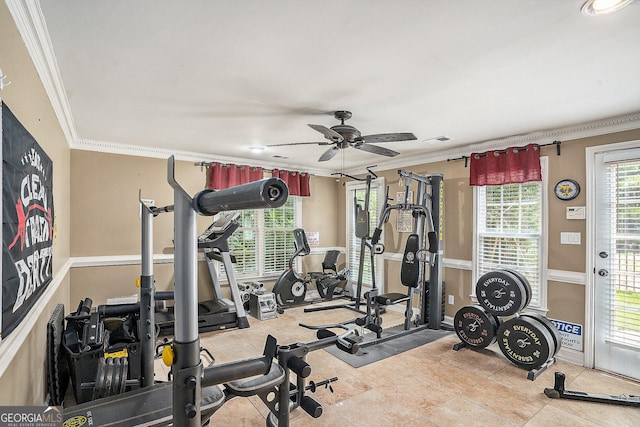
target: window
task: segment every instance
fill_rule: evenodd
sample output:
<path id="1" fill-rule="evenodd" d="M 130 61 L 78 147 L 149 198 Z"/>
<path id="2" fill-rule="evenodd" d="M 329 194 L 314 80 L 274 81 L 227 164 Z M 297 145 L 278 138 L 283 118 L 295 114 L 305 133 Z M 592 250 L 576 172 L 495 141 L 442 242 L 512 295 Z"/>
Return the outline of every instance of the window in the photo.
<path id="1" fill-rule="evenodd" d="M 287 202 L 278 209 L 262 209 L 242 211 L 239 220 L 240 226 L 229 239 L 230 252 L 237 259 L 233 269 L 238 277 L 261 277 L 279 274 L 287 268 L 289 259 L 295 250 L 294 239 L 292 231 L 301 226 L 301 198 L 296 196 L 289 196 Z M 225 275 L 222 268 L 220 274 Z"/>
<path id="2" fill-rule="evenodd" d="M 546 308 L 546 285 L 542 275 L 546 257 L 543 247 L 546 240 L 546 229 L 544 209 L 544 200 L 546 200 L 545 169 L 546 159 L 541 159 L 543 170 L 543 181 L 495 186 L 476 187 L 475 279 L 490 271 L 502 268 L 510 268 L 518 271 L 526 277 L 532 288 L 532 296 L 530 307 Z"/>
<path id="3" fill-rule="evenodd" d="M 366 192 L 366 183 L 355 181 L 346 184 L 347 228 L 346 226 L 347 238 L 347 253 L 350 271 L 350 282 L 357 285 L 360 257 L 361 239 L 355 236 L 355 211 L 354 196 L 359 206 L 364 207 Z M 379 212 L 384 202 L 384 179 L 380 178 L 372 181 L 369 204 L 369 213 L 370 237 L 374 230 L 377 226 Z M 370 252 L 365 252 L 365 261 L 363 275 L 363 286 L 372 288 L 373 280 Z M 376 285 L 381 287 L 382 283 L 381 277 L 383 272 L 382 265 L 383 259 L 379 257 L 375 261 L 376 277 Z"/>

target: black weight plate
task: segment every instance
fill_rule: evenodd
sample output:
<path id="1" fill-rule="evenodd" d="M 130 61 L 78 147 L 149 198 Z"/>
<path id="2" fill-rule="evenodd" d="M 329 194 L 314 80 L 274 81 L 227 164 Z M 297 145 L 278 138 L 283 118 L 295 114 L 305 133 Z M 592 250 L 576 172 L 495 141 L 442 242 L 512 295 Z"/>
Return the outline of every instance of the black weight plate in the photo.
<path id="1" fill-rule="evenodd" d="M 473 306 L 466 306 L 461 308 L 454 317 L 454 329 L 460 340 L 470 346 L 478 348 L 484 348 L 496 341 L 496 335 L 498 324 L 494 316 L 490 314 L 481 306 L 475 305 Z"/>
<path id="2" fill-rule="evenodd" d="M 480 304 L 492 314 L 500 316 L 510 316 L 516 314 L 524 305 L 526 301 L 526 295 L 524 286 L 512 273 L 505 271 L 492 271 L 481 276 L 476 285 L 476 296 Z"/>
<path id="3" fill-rule="evenodd" d="M 111 390 L 113 382 L 114 370 L 113 358 L 107 358 L 106 360 L 104 380 L 104 397 L 112 395 Z"/>
<path id="4" fill-rule="evenodd" d="M 523 274 L 516 270 L 504 268 L 504 270 L 505 270 L 512 273 L 513 274 L 520 280 L 524 287 L 527 297 L 526 296 L 526 301 L 524 305 L 521 310 L 522 310 L 527 307 L 530 303 L 533 295 L 532 294 L 532 289 L 530 284 L 528 280 Z"/>
<path id="5" fill-rule="evenodd" d="M 118 394 L 120 388 L 120 384 L 122 377 L 122 371 L 121 358 L 112 358 L 114 362 L 113 377 L 111 386 L 110 395 Z"/>
<path id="6" fill-rule="evenodd" d="M 562 338 L 560 333 L 553 323 L 544 316 L 540 314 L 533 312 L 527 312 L 525 313 L 521 313 L 520 316 L 534 318 L 542 323 L 549 331 L 554 341 L 555 347 L 555 351 L 553 354 L 554 357 L 557 354 L 561 347 Z"/>
<path id="7" fill-rule="evenodd" d="M 105 373 L 106 363 L 103 357 L 98 362 L 98 368 L 96 374 L 93 392 L 92 396 L 92 400 L 104 397 L 105 383 Z"/>
<path id="8" fill-rule="evenodd" d="M 496 341 L 497 339 L 497 330 L 502 323 L 502 321 L 500 317 L 492 314 L 492 316 L 494 319 L 496 323 Z"/>
<path id="9" fill-rule="evenodd" d="M 526 369 L 531 369 L 539 367 L 547 361 L 555 353 L 555 345 L 552 335 L 542 323 L 535 319 L 528 317 L 515 317 L 506 321 L 498 328 L 497 337 L 498 345 L 503 353 L 511 362 L 520 367 Z"/>
<path id="10" fill-rule="evenodd" d="M 116 393 L 121 394 L 119 393 L 124 393 L 126 388 L 126 382 L 128 378 L 128 358 L 124 357 L 122 358 L 121 359 L 121 381 L 119 385 L 119 387 L 116 391 Z"/>

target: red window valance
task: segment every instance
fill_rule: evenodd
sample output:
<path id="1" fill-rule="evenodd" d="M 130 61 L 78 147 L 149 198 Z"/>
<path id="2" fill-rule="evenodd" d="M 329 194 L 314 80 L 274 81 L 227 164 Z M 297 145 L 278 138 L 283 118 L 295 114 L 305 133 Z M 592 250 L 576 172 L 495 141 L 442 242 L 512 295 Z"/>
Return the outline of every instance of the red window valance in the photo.
<path id="1" fill-rule="evenodd" d="M 288 186 L 290 195 L 305 196 L 310 196 L 310 174 L 301 172 L 275 169 L 273 171 L 273 177 L 280 177 Z"/>
<path id="2" fill-rule="evenodd" d="M 242 165 L 215 163 L 212 163 L 207 166 L 207 184 L 206 188 L 218 190 L 223 189 L 258 180 L 263 179 L 263 169 L 260 167 L 251 167 L 246 165 Z"/>
<path id="3" fill-rule="evenodd" d="M 514 183 L 521 183 L 542 180 L 540 160 L 540 147 L 536 144 L 530 144 L 525 147 L 513 147 L 503 150 L 498 150 L 488 151 L 484 153 L 472 153 L 470 157 L 470 186 L 500 185 Z"/>

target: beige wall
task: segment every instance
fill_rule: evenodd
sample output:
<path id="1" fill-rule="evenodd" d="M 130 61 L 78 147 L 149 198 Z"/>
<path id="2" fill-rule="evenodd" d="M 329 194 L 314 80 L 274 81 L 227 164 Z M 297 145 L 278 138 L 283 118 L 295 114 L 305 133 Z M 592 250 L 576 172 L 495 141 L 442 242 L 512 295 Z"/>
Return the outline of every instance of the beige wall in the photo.
<path id="1" fill-rule="evenodd" d="M 71 228 L 69 203 L 70 197 L 70 150 L 30 57 L 5 3 L 0 1 L 0 67 L 11 83 L 0 92 L 0 97 L 53 160 L 54 180 L 55 231 L 53 255 L 53 268 L 54 278 L 60 281 L 59 287 L 44 309 L 33 324 L 20 324 L 6 340 L 0 343 L 0 357 L 3 361 L 12 360 L 0 378 L 0 403 L 4 405 L 23 405 L 27 404 L 40 405 L 45 403 L 46 391 L 45 349 L 46 339 L 46 324 L 57 302 L 69 305 L 69 279 L 60 275 L 69 258 Z M 7 354 L 8 346 L 22 334 L 28 334 L 20 349 Z"/>
<path id="2" fill-rule="evenodd" d="M 71 151 L 71 215 L 74 227 L 71 243 L 71 252 L 74 257 L 107 256 L 118 258 L 140 254 L 139 189 L 144 199 L 153 199 L 157 206 L 173 205 L 173 191 L 167 182 L 167 160 L 75 150 Z M 87 296 L 92 298 L 95 305 L 105 303 L 107 298 L 137 293 L 134 284 L 141 271 L 137 265 L 92 266 L 72 269 L 71 280 L 71 298 L 74 303 Z M 330 247 L 338 245 L 339 237 L 335 221 L 338 205 L 335 188 L 337 184 L 334 179 L 313 176 L 310 183 L 312 196 L 302 198 L 302 224 L 306 231 L 320 231 L 320 246 Z M 173 213 L 156 216 L 153 222 L 154 254 L 171 254 L 173 250 Z M 177 161 L 175 175 L 179 183 L 192 195 L 203 189 L 205 184 L 205 172 L 191 162 Z M 173 288 L 173 264 L 156 264 L 154 271 L 157 289 L 168 290 Z M 201 262 L 199 266 L 199 300 L 212 299 L 211 279 L 205 263 Z M 319 269 L 323 255 L 310 255 L 305 261 L 309 270 Z M 198 230 L 204 230 L 210 223 L 210 218 L 198 216 Z M 271 286 L 268 280 L 264 285 Z"/>

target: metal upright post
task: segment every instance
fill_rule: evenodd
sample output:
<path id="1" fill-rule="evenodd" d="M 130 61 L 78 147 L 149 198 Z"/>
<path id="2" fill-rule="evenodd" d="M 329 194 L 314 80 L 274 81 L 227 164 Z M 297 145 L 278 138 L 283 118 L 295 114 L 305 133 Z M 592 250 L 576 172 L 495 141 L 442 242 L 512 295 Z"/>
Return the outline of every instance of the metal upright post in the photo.
<path id="1" fill-rule="evenodd" d="M 429 329 L 441 329 L 442 303 L 443 294 L 442 275 L 443 240 L 444 214 L 444 179 L 442 174 L 430 175 L 431 183 L 431 203 L 430 210 L 436 235 L 437 248 L 433 254 L 433 261 L 430 265 L 430 271 L 429 280 L 430 284 L 429 291 Z"/>
<path id="2" fill-rule="evenodd" d="M 200 360 L 200 348 L 198 332 L 197 261 L 197 250 L 196 213 L 192 205 L 192 198 L 179 186 L 174 177 L 174 161 L 171 157 L 168 167 L 168 180 L 174 189 L 174 235 L 175 253 L 174 257 L 175 285 L 174 305 L 175 319 L 174 345 L 175 359 L 172 369 L 173 377 L 173 424 L 177 426 L 184 426 L 195 427 L 200 425 L 200 405 L 202 366 Z"/>
<path id="3" fill-rule="evenodd" d="M 155 321 L 154 310 L 155 292 L 153 270 L 153 212 L 140 200 L 142 213 L 141 224 L 142 229 L 141 238 L 141 265 L 142 269 L 140 279 L 140 315 L 141 331 L 140 335 L 142 360 L 143 386 L 146 387 L 154 384 L 154 356 Z"/>

